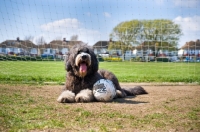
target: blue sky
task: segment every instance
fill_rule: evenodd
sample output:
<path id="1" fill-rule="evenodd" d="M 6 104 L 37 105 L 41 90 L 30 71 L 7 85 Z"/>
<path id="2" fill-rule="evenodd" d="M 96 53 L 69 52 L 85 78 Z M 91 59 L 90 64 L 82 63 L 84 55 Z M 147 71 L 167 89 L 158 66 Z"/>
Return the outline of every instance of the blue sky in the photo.
<path id="1" fill-rule="evenodd" d="M 92 45 L 100 40 L 109 40 L 109 35 L 114 27 L 121 22 L 130 20 L 135 19 L 143 20 L 162 19 L 169 19 L 182 26 L 183 35 L 179 42 L 179 47 L 183 45 L 186 42 L 192 40 L 200 39 L 200 0 L 0 0 L 0 42 L 10 39 L 16 39 L 16 37 L 21 37 L 19 38 L 24 40 L 25 36 L 34 36 L 33 40 L 35 43 L 38 37 L 43 36 L 47 43 L 52 40 L 65 37 L 68 41 L 72 35 L 78 35 L 80 40 L 89 44 Z"/>

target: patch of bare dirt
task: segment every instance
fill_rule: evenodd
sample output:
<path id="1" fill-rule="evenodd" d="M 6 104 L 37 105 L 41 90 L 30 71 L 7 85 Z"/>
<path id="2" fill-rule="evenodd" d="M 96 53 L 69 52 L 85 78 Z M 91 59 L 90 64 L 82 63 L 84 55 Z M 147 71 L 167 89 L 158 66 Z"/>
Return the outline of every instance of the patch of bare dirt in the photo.
<path id="1" fill-rule="evenodd" d="M 60 113 L 66 113 L 66 107 L 70 107 L 71 109 L 75 109 L 80 108 L 95 114 L 100 116 L 99 117 L 89 118 L 90 122 L 105 122 L 105 124 L 109 124 L 108 122 L 114 122 L 118 123 L 122 126 L 117 129 L 115 125 L 111 127 L 107 127 L 107 131 L 200 131 L 200 86 L 198 85 L 188 86 L 190 85 L 172 86 L 154 86 L 150 85 L 143 88 L 149 93 L 145 95 L 140 95 L 136 97 L 129 97 L 121 99 L 117 99 L 112 102 L 103 103 L 103 102 L 82 103 L 62 104 L 56 102 L 56 100 L 62 90 L 63 86 L 51 85 L 40 86 L 28 85 L 7 85 L 12 89 L 10 92 L 20 91 L 22 93 L 27 94 L 27 93 L 36 98 L 40 97 L 46 103 L 54 107 L 58 107 L 57 112 Z M 71 127 L 70 130 L 79 131 L 79 130 L 88 131 L 90 130 L 87 125 L 82 125 L 76 130 Z M 118 113 L 122 115 L 120 116 L 115 115 L 113 116 L 108 114 L 106 119 L 101 118 L 101 114 L 106 112 L 113 114 Z M 131 85 L 127 84 L 122 84 L 123 88 L 133 87 L 134 84 Z M 103 131 L 104 129 L 97 128 L 93 128 L 92 130 Z M 126 115 L 133 116 L 133 120 L 131 117 L 124 116 Z M 0 85 L 0 87 L 8 87 L 4 85 Z"/>

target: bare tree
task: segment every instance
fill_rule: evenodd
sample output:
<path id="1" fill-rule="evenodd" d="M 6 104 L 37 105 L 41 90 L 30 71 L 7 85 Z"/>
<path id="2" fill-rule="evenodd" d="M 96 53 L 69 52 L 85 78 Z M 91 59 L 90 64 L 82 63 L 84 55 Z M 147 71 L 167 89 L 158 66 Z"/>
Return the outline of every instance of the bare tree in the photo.
<path id="1" fill-rule="evenodd" d="M 33 40 L 34 37 L 32 35 L 28 35 L 24 37 L 24 40 L 34 41 Z"/>
<path id="2" fill-rule="evenodd" d="M 46 43 L 46 42 L 43 36 L 41 36 L 37 38 L 36 41 L 37 46 L 38 45 L 42 45 Z"/>
<path id="3" fill-rule="evenodd" d="M 72 35 L 70 39 L 72 41 L 77 41 L 78 39 L 78 35 Z"/>
<path id="4" fill-rule="evenodd" d="M 54 38 L 56 39 L 54 40 L 62 40 L 62 36 L 58 36 Z"/>

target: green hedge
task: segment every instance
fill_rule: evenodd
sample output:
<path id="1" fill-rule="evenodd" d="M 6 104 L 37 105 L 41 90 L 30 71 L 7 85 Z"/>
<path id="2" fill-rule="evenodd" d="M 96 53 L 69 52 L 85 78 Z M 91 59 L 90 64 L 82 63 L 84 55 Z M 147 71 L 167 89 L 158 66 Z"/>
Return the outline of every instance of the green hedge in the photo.
<path id="1" fill-rule="evenodd" d="M 168 62 L 171 61 L 167 58 L 156 58 L 157 62 Z"/>
<path id="2" fill-rule="evenodd" d="M 136 58 L 131 58 L 130 61 L 133 62 L 142 62 L 142 58 L 138 57 L 134 57 Z"/>
<path id="3" fill-rule="evenodd" d="M 55 59 L 49 58 L 42 58 L 39 56 L 35 57 L 27 56 L 8 56 L 10 55 L 3 56 L 5 55 L 0 55 L 0 61 L 55 61 Z M 61 59 L 56 59 L 56 61 L 61 61 Z"/>
<path id="4" fill-rule="evenodd" d="M 99 62 L 103 62 L 104 61 L 102 57 L 101 56 L 97 56 Z"/>

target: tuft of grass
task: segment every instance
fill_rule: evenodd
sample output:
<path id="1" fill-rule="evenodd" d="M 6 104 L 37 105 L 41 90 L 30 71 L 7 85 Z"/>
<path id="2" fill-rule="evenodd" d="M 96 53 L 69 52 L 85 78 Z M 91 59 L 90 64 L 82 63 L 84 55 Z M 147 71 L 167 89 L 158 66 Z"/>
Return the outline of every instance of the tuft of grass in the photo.
<path id="1" fill-rule="evenodd" d="M 109 132 L 109 131 L 105 124 L 101 124 L 103 125 L 100 125 L 100 131 L 105 132 Z"/>
<path id="2" fill-rule="evenodd" d="M 192 120 L 198 120 L 199 119 L 198 112 L 194 111 L 191 111 L 187 113 L 187 117 Z"/>

